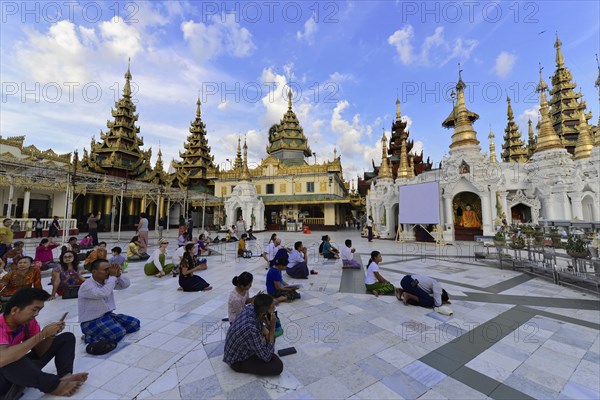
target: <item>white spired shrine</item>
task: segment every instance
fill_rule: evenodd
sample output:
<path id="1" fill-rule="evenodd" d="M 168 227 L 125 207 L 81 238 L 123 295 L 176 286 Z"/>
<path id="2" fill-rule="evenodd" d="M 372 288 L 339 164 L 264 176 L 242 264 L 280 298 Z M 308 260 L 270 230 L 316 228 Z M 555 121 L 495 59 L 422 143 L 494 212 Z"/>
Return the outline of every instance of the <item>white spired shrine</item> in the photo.
<path id="1" fill-rule="evenodd" d="M 435 209 L 439 209 L 439 221 L 445 241 L 472 240 L 478 235 L 494 235 L 497 226 L 506 223 L 538 223 L 542 220 L 600 221 L 600 134 L 598 126 L 587 125 L 592 113 L 586 113 L 586 103 L 572 89 L 576 87 L 565 66 L 557 37 L 557 70 L 552 79 L 553 89 L 549 90 L 540 70 L 540 79 L 536 89 L 539 94 L 540 119 L 536 138 L 529 120 L 529 141 L 527 145 L 520 139 L 509 98 L 502 157 L 499 163 L 496 158 L 493 132 L 489 134 L 489 154 L 482 153 L 473 123 L 480 117 L 466 108 L 464 91 L 465 87 L 460 71 L 456 88 L 456 100 L 452 111 L 441 126 L 453 130 L 449 153 L 442 161 L 441 169 L 428 171 L 415 176 L 408 154 L 401 153 L 397 177 L 393 178 L 388 156 L 385 133 L 382 139 L 382 164 L 366 198 L 367 213 L 374 217 L 374 228 L 382 238 L 395 239 L 400 224 L 403 238 L 410 240 L 415 238 L 414 229 L 416 221 L 402 222 L 401 187 L 436 181 L 438 189 Z M 417 207 L 427 203 L 428 194 L 424 191 L 421 202 L 410 201 L 410 207 Z M 396 120 L 401 118 L 399 101 L 397 101 Z M 596 83 L 600 93 L 600 66 Z M 423 225 L 436 223 L 428 219 Z M 419 191 L 412 191 L 413 196 L 419 196 Z M 547 96 L 548 91 L 551 95 L 550 106 Z"/>

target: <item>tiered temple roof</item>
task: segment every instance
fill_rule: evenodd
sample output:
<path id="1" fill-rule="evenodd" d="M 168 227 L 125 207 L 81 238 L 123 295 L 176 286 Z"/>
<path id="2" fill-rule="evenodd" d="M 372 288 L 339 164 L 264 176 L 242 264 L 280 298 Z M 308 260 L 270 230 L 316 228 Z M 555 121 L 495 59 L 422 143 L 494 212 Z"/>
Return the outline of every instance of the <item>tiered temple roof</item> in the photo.
<path id="1" fill-rule="evenodd" d="M 269 131 L 269 143 L 266 149 L 267 153 L 279 159 L 286 164 L 294 165 L 294 164 L 304 164 L 304 157 L 310 157 L 312 152 L 308 145 L 307 139 L 303 133 L 303 129 L 300 124 L 296 115 L 292 109 L 292 93 L 290 89 L 288 92 L 288 109 L 280 123 L 272 126 Z"/>
<path id="2" fill-rule="evenodd" d="M 145 181 L 155 178 L 150 163 L 151 149 L 145 151 L 140 149 L 143 144 L 143 138 L 138 135 L 140 128 L 135 124 L 139 116 L 136 112 L 136 107 L 131 99 L 132 92 L 130 84 L 131 76 L 129 64 L 125 76 L 126 80 L 123 91 L 123 97 L 115 103 L 116 109 L 110 109 L 114 121 L 107 120 L 107 127 L 109 131 L 105 133 L 101 130 L 100 135 L 101 142 L 97 142 L 92 136 L 89 156 L 85 148 L 81 164 L 85 170 L 137 180 Z"/>
<path id="3" fill-rule="evenodd" d="M 467 85 L 462 81 L 461 70 L 459 70 L 459 79 L 456 85 L 456 102 L 450 115 L 443 121 L 442 126 L 447 129 L 454 128 L 454 132 L 452 136 L 452 142 L 450 145 L 450 151 L 456 148 L 467 146 L 479 146 L 479 142 L 475 131 L 472 125 L 479 117 L 479 115 L 467 109 L 464 94 L 464 89 Z"/>
<path id="4" fill-rule="evenodd" d="M 508 122 L 506 128 L 505 127 L 504 143 L 502 147 L 503 151 L 501 155 L 502 161 L 507 162 L 527 162 L 527 155 L 528 151 L 524 143 L 521 139 L 521 133 L 517 125 L 514 120 L 514 116 L 510 97 L 507 97 L 508 108 L 507 111 Z"/>
<path id="5" fill-rule="evenodd" d="M 185 187 L 202 191 L 208 186 L 207 169 L 214 166 L 214 158 L 210 153 L 211 149 L 208 145 L 206 127 L 201 118 L 201 103 L 199 98 L 197 101 L 196 116 L 195 120 L 191 121 L 189 131 L 190 132 L 184 145 L 185 151 L 178 155 L 183 159 L 180 161 L 173 161 L 172 166 L 176 171 L 173 180 L 173 184 L 183 188 Z"/>
<path id="6" fill-rule="evenodd" d="M 577 85 L 573 81 L 573 77 L 571 73 L 564 63 L 564 57 L 561 48 L 562 43 L 557 35 L 554 46 L 556 49 L 556 69 L 554 74 L 551 79 L 552 84 L 551 97 L 549 102 L 551 122 L 555 132 L 556 132 L 561 140 L 564 147 L 573 155 L 576 146 L 579 132 L 577 128 L 580 122 L 579 113 L 579 109 L 581 94 L 574 91 Z M 591 118 L 591 113 L 585 115 L 587 120 Z"/>
<path id="7" fill-rule="evenodd" d="M 540 93 L 540 109 L 541 121 L 539 122 L 540 128 L 539 127 L 534 154 L 540 152 L 563 147 L 561 140 L 555 131 L 552 125 L 549 113 L 548 104 L 545 92 L 548 90 L 548 86 L 543 79 L 542 72 L 543 69 L 540 65 L 540 80 L 536 89 L 536 91 Z"/>

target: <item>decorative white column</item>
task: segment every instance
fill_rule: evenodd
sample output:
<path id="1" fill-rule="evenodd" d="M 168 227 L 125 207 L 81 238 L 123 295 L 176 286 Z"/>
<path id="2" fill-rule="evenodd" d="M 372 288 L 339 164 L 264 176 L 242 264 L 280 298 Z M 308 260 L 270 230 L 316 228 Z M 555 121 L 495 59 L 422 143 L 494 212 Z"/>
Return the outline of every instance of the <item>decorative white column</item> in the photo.
<path id="1" fill-rule="evenodd" d="M 482 216 L 483 234 L 487 236 L 489 235 L 493 235 L 491 216 L 490 209 L 490 204 L 489 193 L 487 193 L 481 196 Z"/>
<path id="2" fill-rule="evenodd" d="M 503 212 L 505 213 L 507 224 L 511 224 L 512 220 L 512 215 L 511 210 L 508 209 L 507 195 L 507 191 L 499 192 L 500 196 L 500 200 L 502 205 Z"/>
<path id="3" fill-rule="evenodd" d="M 452 226 L 454 224 L 453 217 L 452 204 L 452 200 L 451 196 L 444 196 L 444 208 L 445 224 Z"/>
<path id="4" fill-rule="evenodd" d="M 30 188 L 25 188 L 23 206 L 23 211 L 22 215 L 24 219 L 29 217 L 30 197 L 31 191 L 30 193 Z"/>
<path id="5" fill-rule="evenodd" d="M 13 179 L 12 177 L 9 177 L 10 184 L 9 189 L 8 200 L 7 209 L 7 213 L 6 218 L 11 218 L 14 192 Z"/>
<path id="6" fill-rule="evenodd" d="M 571 216 L 571 210 L 570 201 L 569 197 L 566 192 L 563 192 L 562 195 L 563 215 L 564 220 L 568 220 L 572 219 Z"/>
<path id="7" fill-rule="evenodd" d="M 581 193 L 570 193 L 569 196 L 571 200 L 572 218 L 572 219 L 579 220 L 583 220 L 583 214 L 582 197 L 583 197 Z"/>

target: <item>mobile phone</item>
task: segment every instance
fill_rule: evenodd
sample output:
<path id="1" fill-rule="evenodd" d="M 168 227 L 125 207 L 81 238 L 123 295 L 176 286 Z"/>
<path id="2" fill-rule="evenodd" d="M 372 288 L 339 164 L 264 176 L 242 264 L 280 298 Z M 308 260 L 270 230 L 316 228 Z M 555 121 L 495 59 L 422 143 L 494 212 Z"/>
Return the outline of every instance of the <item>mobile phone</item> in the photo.
<path id="1" fill-rule="evenodd" d="M 294 348 L 296 347 L 290 347 L 286 348 L 278 350 L 278 355 L 282 357 L 288 355 L 297 353 L 297 350 Z"/>
<path id="2" fill-rule="evenodd" d="M 68 314 L 68 312 L 65 312 L 60 319 L 61 322 L 63 322 Z"/>

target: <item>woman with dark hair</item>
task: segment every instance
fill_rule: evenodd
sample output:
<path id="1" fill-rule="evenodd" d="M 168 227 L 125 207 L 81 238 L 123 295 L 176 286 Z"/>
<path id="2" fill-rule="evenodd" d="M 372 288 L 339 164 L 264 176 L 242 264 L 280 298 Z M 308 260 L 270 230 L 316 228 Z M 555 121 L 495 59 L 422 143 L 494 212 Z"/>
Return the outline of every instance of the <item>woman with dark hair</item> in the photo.
<path id="1" fill-rule="evenodd" d="M 275 247 L 276 247 L 275 242 L 277 238 L 277 234 L 273 233 L 271 236 L 269 241 L 265 248 L 264 252 L 262 253 L 262 257 L 270 264 L 274 257 L 276 252 L 274 251 Z"/>
<path id="2" fill-rule="evenodd" d="M 49 232 L 48 237 L 58 237 L 60 226 L 57 216 L 54 216 L 49 228 Z"/>
<path id="3" fill-rule="evenodd" d="M 138 236 L 134 236 L 130 241 L 127 248 L 127 261 L 136 261 L 145 259 L 150 258 L 145 254 L 144 254 L 139 251 L 140 245 Z"/>
<path id="4" fill-rule="evenodd" d="M 253 303 L 256 296 L 264 292 L 260 291 L 254 297 L 249 297 L 249 289 L 251 288 L 253 280 L 253 275 L 248 272 L 244 272 L 233 278 L 231 283 L 236 287 L 230 293 L 228 300 L 228 317 L 230 324 L 234 322 L 235 318 L 239 315 L 246 305 Z"/>
<path id="5" fill-rule="evenodd" d="M 60 255 L 59 262 L 59 266 L 55 267 L 52 273 L 52 280 L 53 288 L 49 300 L 54 300 L 57 294 L 61 297 L 68 287 L 74 285 L 81 285 L 85 280 L 78 270 L 79 260 L 77 256 L 73 251 L 68 250 Z"/>
<path id="6" fill-rule="evenodd" d="M 54 262 L 54 258 L 52 250 L 60 246 L 58 243 L 53 242 L 52 238 L 43 238 L 40 243 L 36 248 L 34 262 L 41 264 L 40 271 L 45 271 L 56 266 Z"/>
<path id="7" fill-rule="evenodd" d="M 188 243 L 185 247 L 185 251 L 180 264 L 180 269 L 179 284 L 182 290 L 186 292 L 208 291 L 212 289 L 212 286 L 202 278 L 194 274 L 195 271 L 206 270 L 207 266 L 206 262 L 196 264 L 195 258 L 196 248 L 194 243 Z"/>
<path id="8" fill-rule="evenodd" d="M 395 292 L 395 287 L 379 273 L 379 264 L 382 260 L 382 257 L 379 251 L 373 251 L 367 265 L 367 272 L 365 278 L 365 284 L 366 290 L 377 296 L 381 294 L 386 295 L 391 294 Z"/>
<path id="9" fill-rule="evenodd" d="M 320 247 L 320 253 L 322 253 L 324 258 L 329 259 L 337 259 L 340 257 L 339 254 L 339 250 L 331 245 L 330 240 L 330 236 L 326 235 L 322 237 L 322 243 Z"/>
<path id="10" fill-rule="evenodd" d="M 20 289 L 34 287 L 42 290 L 40 269 L 33 266 L 33 260 L 30 256 L 21 257 L 14 268 L 0 279 L 0 296 L 5 297 L 9 297 L 15 294 Z"/>

